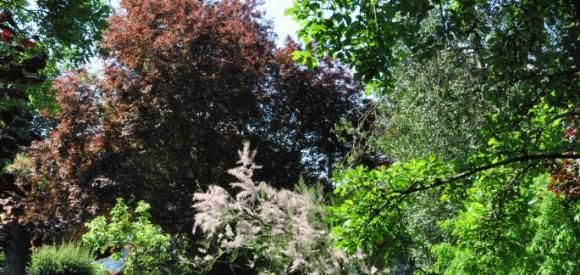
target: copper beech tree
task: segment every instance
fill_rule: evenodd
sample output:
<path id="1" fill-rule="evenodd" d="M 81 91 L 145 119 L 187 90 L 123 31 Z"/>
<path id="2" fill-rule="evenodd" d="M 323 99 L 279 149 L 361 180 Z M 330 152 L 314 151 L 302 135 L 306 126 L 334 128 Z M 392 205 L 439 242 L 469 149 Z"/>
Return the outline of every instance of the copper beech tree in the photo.
<path id="1" fill-rule="evenodd" d="M 121 0 L 125 12 L 111 17 L 109 30 L 104 37 L 104 45 L 110 52 L 103 78 L 95 78 L 82 71 L 61 77 L 55 84 L 61 111 L 55 118 L 59 125 L 41 142 L 35 143 L 11 169 L 19 176 L 18 183 L 27 193 L 12 200 L 23 210 L 22 214 L 9 217 L 25 225 L 38 240 L 48 240 L 79 228 L 82 223 L 110 206 L 116 197 L 124 197 L 130 201 L 145 200 L 152 204 L 154 220 L 172 233 L 191 232 L 193 212 L 192 195 L 214 184 L 227 187 L 231 179 L 226 170 L 236 165 L 236 153 L 244 140 L 250 141 L 261 153 L 259 161 L 272 169 L 260 172 L 256 179 L 279 183 L 279 187 L 292 187 L 301 175 L 314 180 L 322 179 L 331 172 L 333 162 L 348 150 L 335 137 L 332 129 L 342 116 L 355 120 L 362 109 L 360 86 L 352 80 L 348 70 L 329 59 L 316 69 L 309 69 L 294 62 L 289 54 L 300 46 L 289 40 L 285 49 L 277 49 L 269 26 L 255 1 Z"/>

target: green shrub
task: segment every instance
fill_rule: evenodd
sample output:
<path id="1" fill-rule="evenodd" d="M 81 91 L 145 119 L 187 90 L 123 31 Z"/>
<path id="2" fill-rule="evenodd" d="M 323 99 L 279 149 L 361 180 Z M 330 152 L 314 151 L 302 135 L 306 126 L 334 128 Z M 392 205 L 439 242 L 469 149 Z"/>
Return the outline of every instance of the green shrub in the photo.
<path id="1" fill-rule="evenodd" d="M 86 275 L 99 274 L 99 268 L 93 264 L 93 254 L 76 243 L 66 243 L 59 246 L 43 246 L 37 249 L 32 253 L 31 260 L 26 270 L 27 274 L 32 275 L 40 274 L 45 275 L 57 274 L 78 275 Z"/>
<path id="2" fill-rule="evenodd" d="M 138 202 L 136 208 L 132 210 L 119 198 L 116 205 L 111 211 L 108 219 L 104 216 L 97 217 L 91 222 L 86 224 L 89 231 L 82 236 L 82 242 L 96 252 L 103 254 L 107 252 L 113 252 L 113 257 L 117 258 L 121 256 L 121 249 L 131 247 L 123 272 L 125 274 L 159 274 L 163 268 L 170 264 L 171 257 L 170 244 L 171 236 L 163 233 L 160 227 L 151 222 L 149 213 L 150 205 L 142 201 Z"/>
<path id="3" fill-rule="evenodd" d="M 3 274 L 4 270 L 5 258 L 4 252 L 0 252 L 0 274 Z"/>

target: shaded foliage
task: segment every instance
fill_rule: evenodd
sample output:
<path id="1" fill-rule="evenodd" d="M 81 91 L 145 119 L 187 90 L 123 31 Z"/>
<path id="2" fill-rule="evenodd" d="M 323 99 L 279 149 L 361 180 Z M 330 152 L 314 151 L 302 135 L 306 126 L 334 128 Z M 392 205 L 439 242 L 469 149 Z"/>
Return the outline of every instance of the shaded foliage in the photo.
<path id="1" fill-rule="evenodd" d="M 98 0 L 40 0 L 36 1 L 18 0 L 2 0 L 0 4 L 0 10 L 7 11 L 13 15 L 13 19 L 20 27 L 23 34 L 35 38 L 47 52 L 51 60 L 57 60 L 63 64 L 77 66 L 82 64 L 97 53 L 102 30 L 107 26 L 107 18 L 110 14 L 111 10 L 106 1 Z"/>
<path id="2" fill-rule="evenodd" d="M 377 106 L 369 116 L 376 118 L 369 131 L 346 126 L 344 131 L 357 133 L 359 142 L 353 160 L 361 153 L 377 152 L 399 160 L 390 167 L 368 169 L 347 163 L 346 168 L 336 174 L 338 204 L 335 208 L 337 223 L 335 230 L 341 236 L 341 245 L 351 249 L 361 247 L 387 265 L 406 273 L 423 272 L 477 274 L 512 273 L 516 274 L 541 273 L 573 274 L 578 267 L 573 259 L 577 256 L 578 208 L 577 191 L 580 187 L 578 172 L 577 113 L 580 87 L 578 65 L 578 17 L 580 6 L 572 1 L 343 1 L 296 1 L 290 12 L 302 23 L 301 38 L 310 43 L 310 49 L 295 53 L 295 57 L 311 64 L 327 55 L 336 56 L 356 70 L 359 77 L 367 82 L 367 90 L 377 97 Z M 554 214 L 547 215 L 546 208 Z"/>
<path id="3" fill-rule="evenodd" d="M 257 179 L 266 179 L 288 188 L 294 185 L 299 175 L 309 182 L 320 180 L 328 186 L 327 178 L 332 172 L 333 164 L 341 159 L 349 150 L 349 146 L 338 140 L 335 134 L 335 127 L 342 119 L 355 123 L 368 107 L 361 99 L 361 85 L 353 80 L 345 67 L 329 58 L 325 59 L 317 68 L 310 69 L 292 60 L 291 54 L 300 49 L 300 45 L 288 38 L 285 47 L 276 52 L 276 61 L 265 99 L 259 101 L 261 116 L 257 130 L 252 132 L 256 144 L 261 150 L 257 161 L 270 164 L 257 173 Z M 292 176 L 288 177 L 289 172 Z"/>
<path id="4" fill-rule="evenodd" d="M 277 178 L 281 186 L 293 186 L 301 172 L 315 179 L 322 178 L 329 173 L 333 161 L 346 151 L 330 131 L 341 116 L 355 117 L 361 108 L 359 88 L 344 67 L 329 61 L 325 67 L 313 71 L 292 61 L 287 55 L 298 46 L 290 43 L 287 50 L 278 50 L 274 46 L 269 28 L 253 1 L 151 1 L 121 1 L 126 12 L 112 17 L 104 42 L 111 54 L 102 79 L 95 79 L 83 72 L 68 75 L 56 81 L 54 86 L 62 111 L 53 118 L 59 123 L 46 140 L 35 144 L 28 152 L 28 159 L 13 165 L 20 176 L 19 184 L 28 192 L 18 203 L 25 214 L 14 216 L 38 236 L 48 239 L 73 230 L 89 217 L 110 207 L 114 197 L 126 197 L 129 203 L 142 199 L 151 203 L 153 220 L 169 232 L 190 232 L 191 196 L 211 184 L 227 185 L 225 168 L 235 165 L 235 150 L 243 140 L 250 140 L 266 153 L 260 161 L 274 163 L 276 168 L 260 174 L 260 178 Z"/>

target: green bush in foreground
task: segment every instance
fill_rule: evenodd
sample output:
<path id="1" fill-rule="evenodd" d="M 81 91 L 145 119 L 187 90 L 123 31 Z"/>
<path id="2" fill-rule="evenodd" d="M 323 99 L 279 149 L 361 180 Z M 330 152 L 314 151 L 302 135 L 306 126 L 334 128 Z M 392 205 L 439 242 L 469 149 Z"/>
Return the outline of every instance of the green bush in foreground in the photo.
<path id="1" fill-rule="evenodd" d="M 121 257 L 121 249 L 130 247 L 126 263 L 123 269 L 123 274 L 159 274 L 163 268 L 167 267 L 170 263 L 172 251 L 170 251 L 170 246 L 171 236 L 162 232 L 161 228 L 157 225 L 151 222 L 149 213 L 150 205 L 142 201 L 138 202 L 136 207 L 133 211 L 124 203 L 123 199 L 119 198 L 116 205 L 111 211 L 109 217 L 99 216 L 92 221 L 86 224 L 89 231 L 82 236 L 83 243 L 94 251 L 98 253 L 104 254 L 108 252 L 113 252 L 113 257 L 117 258 Z"/>
<path id="2" fill-rule="evenodd" d="M 93 254 L 76 243 L 66 243 L 58 246 L 43 246 L 35 250 L 31 256 L 31 260 L 26 270 L 27 274 L 32 275 L 40 274 L 45 275 L 57 274 L 78 275 L 85 275 L 100 274 L 98 266 L 93 264 Z"/>

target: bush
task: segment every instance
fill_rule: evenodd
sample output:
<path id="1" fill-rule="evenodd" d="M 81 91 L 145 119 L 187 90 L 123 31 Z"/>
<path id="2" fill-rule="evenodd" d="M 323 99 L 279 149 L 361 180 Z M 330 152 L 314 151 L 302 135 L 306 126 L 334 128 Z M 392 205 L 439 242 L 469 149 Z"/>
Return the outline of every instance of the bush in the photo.
<path id="1" fill-rule="evenodd" d="M 91 222 L 86 224 L 89 231 L 82 236 L 83 243 L 89 247 L 94 251 L 103 254 L 108 252 L 112 252 L 114 258 L 120 258 L 122 248 L 129 248 L 128 256 L 123 271 L 124 274 L 159 274 L 163 268 L 167 267 L 172 258 L 170 247 L 171 236 L 163 233 L 160 227 L 151 222 L 149 213 L 150 205 L 142 201 L 138 202 L 136 208 L 132 210 L 119 198 L 114 208 L 111 210 L 109 220 L 104 216 L 97 217 Z"/>
<path id="2" fill-rule="evenodd" d="M 247 267 L 260 274 L 346 274 L 350 272 L 357 274 L 374 274 L 379 271 L 365 263 L 366 257 L 359 251 L 350 256 L 334 245 L 334 239 L 330 234 L 328 225 L 324 223 L 325 214 L 320 191 L 308 189 L 301 183 L 295 191 L 283 189 L 279 190 L 263 182 L 254 182 L 252 177 L 255 170 L 262 167 L 254 163 L 255 151 L 250 150 L 249 143 L 245 143 L 238 162 L 239 166 L 227 171 L 238 180 L 230 184 L 231 189 L 239 191 L 233 196 L 221 187 L 212 185 L 206 193 L 196 193 L 194 197 L 195 219 L 194 230 L 203 236 L 199 241 L 201 255 L 196 255 L 191 263 L 199 269 L 209 271 L 225 260 L 230 264 L 232 269 L 240 267 L 239 262 L 247 262 Z"/>
<path id="3" fill-rule="evenodd" d="M 26 269 L 28 275 L 33 275 L 38 274 L 47 275 L 56 274 L 79 275 L 83 275 L 100 274 L 98 267 L 93 264 L 93 257 L 92 253 L 75 243 L 66 243 L 59 246 L 44 246 L 37 249 L 32 254 L 30 263 Z"/>

